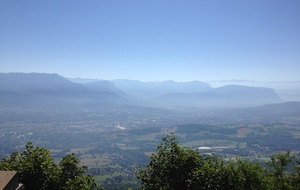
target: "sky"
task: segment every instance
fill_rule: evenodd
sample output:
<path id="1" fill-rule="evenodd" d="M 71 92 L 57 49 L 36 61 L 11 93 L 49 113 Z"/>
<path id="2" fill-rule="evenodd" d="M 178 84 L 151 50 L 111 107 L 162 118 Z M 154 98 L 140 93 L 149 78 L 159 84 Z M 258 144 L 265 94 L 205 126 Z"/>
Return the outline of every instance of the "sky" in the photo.
<path id="1" fill-rule="evenodd" d="M 145 81 L 162 81 L 166 80 L 185 81 L 229 80 L 233 79 L 261 81 L 295 81 L 300 80 L 300 0 L 189 0 L 73 0 L 31 0 L 27 1 L 13 0 L 2 0 L 0 4 L 0 72 L 27 72 L 56 73 L 66 77 L 75 77 L 111 80 L 112 79 L 129 79 Z"/>

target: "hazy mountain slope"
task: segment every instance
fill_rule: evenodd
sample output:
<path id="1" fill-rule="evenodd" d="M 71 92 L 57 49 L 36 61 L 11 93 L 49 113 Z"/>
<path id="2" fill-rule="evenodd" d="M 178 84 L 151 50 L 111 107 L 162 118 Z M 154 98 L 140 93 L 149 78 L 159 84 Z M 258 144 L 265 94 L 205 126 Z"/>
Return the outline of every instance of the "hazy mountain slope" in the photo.
<path id="1" fill-rule="evenodd" d="M 115 87 L 114 83 L 111 82 L 106 80 L 100 80 L 98 81 L 89 83 L 85 83 L 84 86 L 86 86 L 90 88 L 99 92 L 103 92 L 114 93 L 122 95 L 125 95 L 125 93 L 120 90 L 119 89 Z"/>
<path id="2" fill-rule="evenodd" d="M 160 82 L 158 86 L 154 88 L 154 91 L 156 91 L 160 93 L 161 94 L 180 93 L 191 93 L 206 92 L 212 90 L 212 88 L 207 84 L 199 81 L 183 82 L 175 82 L 171 80 L 169 81 Z"/>
<path id="3" fill-rule="evenodd" d="M 136 80 L 118 79 L 117 80 L 113 80 L 110 82 L 113 82 L 115 84 L 116 88 L 120 89 L 120 90 L 129 95 L 134 96 L 137 98 L 146 98 L 150 97 L 154 95 L 153 92 L 154 88 L 158 86 L 160 84 L 157 82 L 143 82 Z"/>
<path id="4" fill-rule="evenodd" d="M 219 87 L 227 85 L 241 85 L 246 86 L 265 87 L 271 88 L 285 101 L 300 101 L 300 81 L 275 81 L 261 82 L 245 80 L 223 80 L 219 81 L 205 81 L 213 87 Z"/>
<path id="5" fill-rule="evenodd" d="M 276 94 L 274 90 L 270 88 L 258 87 L 254 87 L 238 85 L 227 85 L 225 86 L 214 89 L 216 90 L 213 91 L 223 96 L 226 96 L 235 100 L 237 104 L 246 105 L 259 105 L 282 102 L 281 98 Z"/>
<path id="6" fill-rule="evenodd" d="M 156 106 L 170 106 L 175 107 L 190 106 L 194 107 L 199 106 L 210 107 L 241 107 L 262 105 L 272 103 L 278 103 L 283 101 L 281 99 L 272 88 L 254 87 L 239 85 L 228 85 L 217 88 L 212 88 L 207 84 L 199 81 L 187 82 L 176 82 L 172 81 L 156 82 L 145 82 L 126 80 L 114 80 L 115 85 L 123 91 L 131 95 L 144 99 L 144 102 Z"/>
<path id="7" fill-rule="evenodd" d="M 272 103 L 277 103 L 282 102 L 273 89 L 267 88 L 236 85 L 229 85 L 213 89 L 207 84 L 199 81 L 185 82 L 163 81 L 165 82 L 144 82 L 128 80 L 117 80 L 109 81 L 99 80 L 95 82 L 82 84 L 72 82 L 65 78 L 56 74 L 30 73 L 0 73 L 0 105 L 7 106 L 11 105 L 30 106 L 36 107 L 40 106 L 51 107 L 72 107 L 76 105 L 84 107 L 96 107 L 101 109 L 102 104 L 109 108 L 109 105 L 117 105 L 124 104 L 129 105 L 157 107 L 202 107 L 206 108 L 211 107 L 218 108 L 225 107 L 242 107 L 262 105 Z"/>
<path id="8" fill-rule="evenodd" d="M 259 112 L 264 112 L 265 114 L 269 114 L 269 115 L 273 113 L 274 114 L 276 114 L 284 116 L 295 116 L 300 117 L 300 102 L 294 101 L 292 102 L 288 102 L 273 104 L 269 104 L 261 106 L 260 106 L 253 108 L 255 110 Z"/>
<path id="9" fill-rule="evenodd" d="M 79 93 L 84 93 L 91 92 L 91 89 L 88 88 L 81 84 L 71 82 L 63 77 L 56 74 L 31 73 L 30 73 L 5 73 L 0 75 L 0 89 L 3 90 L 18 92 L 29 93 L 60 96 L 65 95 L 75 95 Z"/>
<path id="10" fill-rule="evenodd" d="M 0 90 L 0 107 L 3 109 L 14 109 L 45 110 L 63 110 L 61 109 L 68 110 L 73 109 L 76 107 L 73 101 L 49 96 L 38 95 L 25 93 L 18 92 L 4 91 Z"/>
<path id="11" fill-rule="evenodd" d="M 207 108 L 211 107 L 212 108 L 228 106 L 230 104 L 235 103 L 232 99 L 225 96 L 223 96 L 211 91 L 207 91 L 209 92 L 188 93 L 177 93 L 167 94 L 155 99 L 155 101 L 159 102 L 162 105 L 168 106 L 191 107 L 202 107 Z"/>
<path id="12" fill-rule="evenodd" d="M 283 103 L 269 104 L 260 106 L 235 109 L 220 110 L 216 112 L 214 118 L 219 118 L 224 121 L 222 122 L 228 123 L 232 122 L 247 123 L 288 123 L 292 124 L 299 119 L 300 115 L 300 102 L 285 102 Z"/>
<path id="13" fill-rule="evenodd" d="M 212 88 L 207 84 L 199 81 L 185 82 L 166 81 L 160 82 L 144 82 L 132 80 L 112 80 L 112 81 L 115 85 L 115 86 L 127 94 L 142 97 L 154 97 L 172 93 L 189 93 L 206 92 L 211 90 Z"/>
<path id="14" fill-rule="evenodd" d="M 256 87 L 252 87 L 237 85 L 230 85 L 210 90 L 205 92 L 185 93 L 174 93 L 166 94 L 157 98 L 153 101 L 160 105 L 169 106 L 186 106 L 197 107 L 195 106 L 204 107 L 220 108 L 223 107 L 242 107 L 262 105 L 266 104 L 283 102 L 282 101 L 279 96 L 275 93 L 273 89 Z"/>
<path id="15" fill-rule="evenodd" d="M 126 103 L 126 99 L 115 92 L 114 92 L 109 88 L 105 89 L 105 86 L 101 89 L 96 90 L 82 84 L 72 82 L 63 77 L 56 74 L 30 73 L 28 74 L 22 73 L 0 73 L 0 98 L 1 96 L 0 105 L 8 107 L 30 107 L 34 108 L 40 106 L 40 108 L 59 107 L 72 107 L 76 105 L 78 106 L 90 102 L 97 102 L 103 104 L 113 104 Z"/>

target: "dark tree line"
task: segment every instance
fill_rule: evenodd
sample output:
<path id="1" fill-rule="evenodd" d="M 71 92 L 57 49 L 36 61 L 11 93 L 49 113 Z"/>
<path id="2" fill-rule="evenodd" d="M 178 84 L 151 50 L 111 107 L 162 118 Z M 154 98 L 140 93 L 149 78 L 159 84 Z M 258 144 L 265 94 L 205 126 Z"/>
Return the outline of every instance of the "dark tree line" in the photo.
<path id="1" fill-rule="evenodd" d="M 148 163 L 146 168 L 138 168 L 137 177 L 140 181 L 142 185 L 142 189 L 151 190 L 175 190 L 179 189 L 192 190 L 210 189 L 215 190 L 225 190 L 229 189 L 234 190 L 278 189 L 283 190 L 295 189 L 300 189 L 300 175 L 299 160 L 289 152 L 279 153 L 272 155 L 270 161 L 263 164 L 258 162 L 245 160 L 237 158 L 226 161 L 221 157 L 214 155 L 201 155 L 198 150 L 192 149 L 188 147 L 181 147 L 175 135 L 171 134 L 163 138 L 162 142 L 158 147 L 156 153 L 151 156 L 151 161 Z"/>
<path id="2" fill-rule="evenodd" d="M 204 189 L 219 190 L 254 190 L 258 189 L 275 190 L 293 190 L 300 189 L 300 161 L 289 152 L 273 154 L 268 162 L 263 163 L 236 158 L 226 161 L 221 157 L 214 155 L 210 155 L 200 154 L 198 150 L 188 147 L 184 147 L 180 145 L 175 135 L 172 134 L 165 137 L 157 148 L 156 153 L 152 155 L 150 161 L 145 168 L 138 168 L 136 175 L 141 184 L 141 189 L 150 190 L 200 190 Z M 73 154 L 65 155 L 60 162 L 56 163 L 48 150 L 41 147 L 34 146 L 29 141 L 22 152 L 16 152 L 5 158 L 0 161 L 0 170 L 10 170 L 17 171 L 19 176 L 20 182 L 24 184 L 26 190 L 88 190 L 99 189 L 95 183 L 94 176 L 86 174 L 86 167 L 79 166 L 79 159 Z M 121 176 L 115 180 L 121 181 Z"/>
<path id="3" fill-rule="evenodd" d="M 15 152 L 11 154 L 8 158 L 4 158 L 0 163 L 0 170 L 6 170 L 17 171 L 20 182 L 24 184 L 25 190 L 88 190 L 99 189 L 96 184 L 92 175 L 87 175 L 85 171 L 86 171 L 86 167 L 79 166 L 79 159 L 74 154 L 70 154 L 63 157 L 61 161 L 57 164 L 52 156 L 51 157 L 50 151 L 42 147 L 35 146 L 30 142 L 28 142 L 25 147 L 24 151 L 20 152 Z"/>

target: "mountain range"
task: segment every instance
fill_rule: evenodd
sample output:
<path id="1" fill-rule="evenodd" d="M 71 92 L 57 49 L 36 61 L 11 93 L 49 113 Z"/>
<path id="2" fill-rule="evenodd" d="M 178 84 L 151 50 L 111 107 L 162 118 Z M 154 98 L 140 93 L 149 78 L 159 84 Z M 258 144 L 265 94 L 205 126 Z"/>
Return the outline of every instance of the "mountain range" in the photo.
<path id="1" fill-rule="evenodd" d="M 72 108 L 92 102 L 100 103 L 104 105 L 109 104 L 119 104 L 127 100 L 123 97 L 119 95 L 120 91 L 114 87 L 107 81 L 92 83 L 86 85 L 72 82 L 62 76 L 55 74 L 31 73 L 5 73 L 0 75 L 0 99 L 1 97 L 0 106 L 3 108 L 7 108 L 16 107 L 14 108 L 51 109 Z"/>
<path id="2" fill-rule="evenodd" d="M 296 81 L 274 81 L 260 82 L 248 80 L 221 80 L 217 81 L 216 80 L 212 81 L 204 81 L 209 84 L 213 87 L 219 87 L 227 85 L 240 85 L 247 86 L 264 87 L 268 87 L 274 89 L 275 92 L 285 101 L 300 101 L 300 80 Z"/>
<path id="3" fill-rule="evenodd" d="M 31 73 L 0 73 L 0 106 L 3 108 L 62 109 L 87 108 L 91 106 L 102 108 L 104 107 L 125 105 L 154 107 L 165 108 L 191 107 L 208 108 L 212 107 L 216 108 L 227 107 L 245 107 L 262 105 L 283 102 L 273 89 L 269 88 L 240 85 L 227 85 L 216 88 L 211 87 L 209 84 L 200 81 L 184 82 L 167 81 L 159 82 L 144 82 L 132 80 L 93 80 L 69 79 L 57 74 Z"/>

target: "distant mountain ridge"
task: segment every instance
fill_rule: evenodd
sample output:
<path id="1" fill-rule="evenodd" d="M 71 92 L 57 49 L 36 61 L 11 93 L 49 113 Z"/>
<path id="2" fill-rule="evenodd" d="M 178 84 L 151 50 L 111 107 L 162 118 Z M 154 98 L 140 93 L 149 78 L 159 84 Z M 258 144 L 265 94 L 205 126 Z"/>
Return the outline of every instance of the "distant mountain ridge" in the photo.
<path id="1" fill-rule="evenodd" d="M 113 89 L 110 85 L 108 85 L 102 89 L 98 86 L 94 87 L 72 82 L 61 76 L 56 74 L 32 73 L 0 73 L 0 96 L 1 98 L 0 105 L 6 107 L 15 107 L 38 108 L 38 107 L 45 108 L 54 108 L 59 107 L 59 108 L 79 106 L 91 102 L 100 102 L 104 104 L 110 104 L 121 103 L 127 101 L 120 94 L 116 93 L 117 89 Z"/>
<path id="2" fill-rule="evenodd" d="M 272 103 L 278 103 L 282 102 L 281 98 L 276 93 L 273 89 L 262 87 L 255 87 L 240 85 L 227 85 L 217 88 L 213 88 L 208 84 L 200 81 L 184 82 L 165 81 L 161 82 L 145 82 L 126 80 L 113 80 L 117 88 L 119 88 L 126 93 L 146 100 L 151 105 L 171 107 L 177 106 L 184 107 L 189 106 L 196 107 L 194 106 L 203 107 L 229 107 L 254 106 Z"/>
<path id="3" fill-rule="evenodd" d="M 270 88 L 260 87 L 253 87 L 238 85 L 225 85 L 227 86 L 220 87 L 215 89 L 214 91 L 219 94 L 229 97 L 236 100 L 238 103 L 245 104 L 249 103 L 252 105 L 258 105 L 282 102 L 281 98 L 276 94 L 274 90 Z"/>
<path id="4" fill-rule="evenodd" d="M 198 81 L 184 82 L 176 82 L 171 80 L 167 81 L 159 82 L 144 82 L 133 80 L 122 80 L 118 79 L 120 80 L 114 80 L 110 81 L 113 82 L 117 88 L 130 95 L 137 96 L 142 96 L 146 97 L 150 96 L 154 96 L 154 97 L 172 93 L 189 93 L 204 92 L 212 90 L 211 86 L 209 84 Z"/>
<path id="5" fill-rule="evenodd" d="M 115 87 L 114 83 L 113 83 L 109 81 L 104 80 L 100 80 L 100 81 L 91 82 L 89 83 L 85 83 L 84 86 L 86 86 L 92 89 L 100 92 L 104 92 L 120 94 L 124 95 L 124 92 L 123 92 L 119 89 Z"/>
<path id="6" fill-rule="evenodd" d="M 245 86 L 266 87 L 271 88 L 285 101 L 300 101 L 300 80 L 292 81 L 274 81 L 260 82 L 248 80 L 222 80 L 216 81 L 218 80 L 214 80 L 212 81 L 207 81 L 205 82 L 211 85 L 211 86 L 215 88 L 228 85 L 241 85 Z"/>
<path id="7" fill-rule="evenodd" d="M 0 73 L 0 98 L 1 96 L 0 106 L 8 107 L 11 106 L 25 106 L 35 105 L 35 107 L 56 107 L 65 107 L 93 105 L 133 105 L 155 107 L 226 107 L 241 107 L 254 106 L 282 102 L 279 96 L 270 88 L 254 87 L 238 85 L 228 85 L 217 88 L 213 88 L 208 84 L 200 81 L 184 82 L 167 81 L 161 82 L 145 82 L 130 80 L 114 80 L 110 81 L 104 80 L 91 80 L 79 79 L 84 83 L 78 83 L 57 74 L 31 73 Z"/>
<path id="8" fill-rule="evenodd" d="M 4 74 L 0 74 L 0 89 L 15 92 L 29 93 L 40 94 L 44 94 L 46 95 L 50 93 L 60 92 L 60 94 L 67 93 L 76 93 L 90 91 L 84 85 L 77 83 L 73 83 L 61 76 L 56 74 L 51 74 L 31 73 L 27 74 L 23 73 L 6 73 Z"/>

